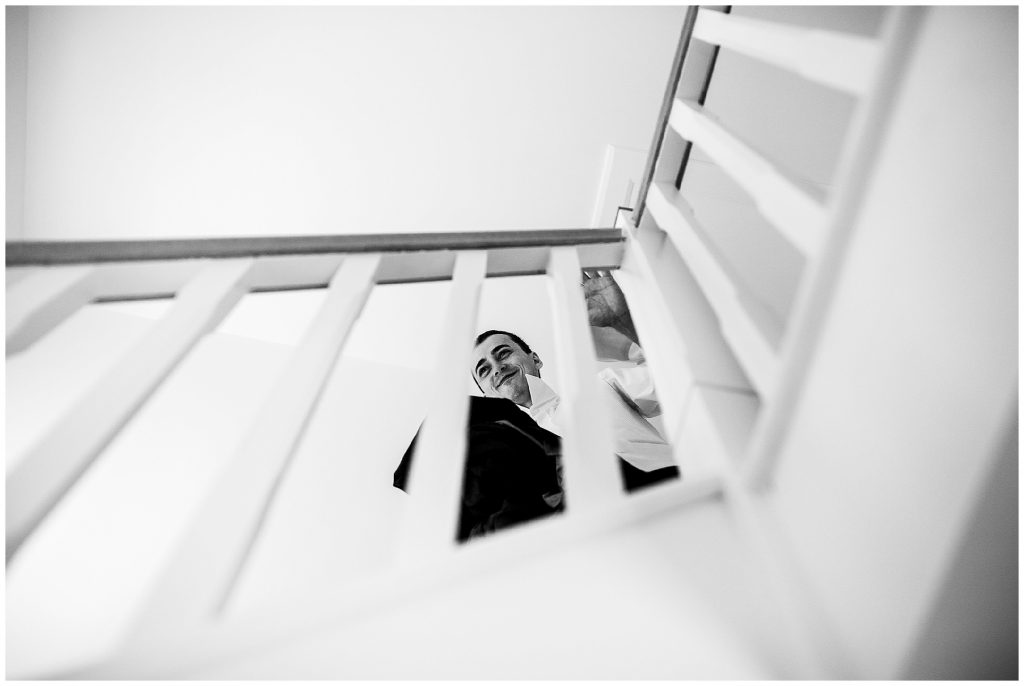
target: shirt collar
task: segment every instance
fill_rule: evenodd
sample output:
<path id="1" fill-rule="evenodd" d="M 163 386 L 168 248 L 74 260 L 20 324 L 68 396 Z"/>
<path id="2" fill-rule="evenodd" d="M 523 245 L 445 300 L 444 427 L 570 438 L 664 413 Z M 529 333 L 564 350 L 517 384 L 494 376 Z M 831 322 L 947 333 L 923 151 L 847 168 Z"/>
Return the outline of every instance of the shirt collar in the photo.
<path id="1" fill-rule="evenodd" d="M 531 408 L 521 408 L 530 414 L 534 419 L 540 415 L 553 411 L 557 406 L 560 398 L 556 392 L 540 378 L 527 374 L 525 376 L 531 396 Z"/>

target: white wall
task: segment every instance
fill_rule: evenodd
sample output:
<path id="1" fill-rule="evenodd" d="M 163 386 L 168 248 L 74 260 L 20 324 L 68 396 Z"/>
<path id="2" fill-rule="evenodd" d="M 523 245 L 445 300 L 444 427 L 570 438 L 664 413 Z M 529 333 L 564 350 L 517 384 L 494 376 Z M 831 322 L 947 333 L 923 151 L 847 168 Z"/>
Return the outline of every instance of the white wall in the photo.
<path id="1" fill-rule="evenodd" d="M 605 145 L 647 149 L 684 14 L 683 7 L 33 7 L 29 10 L 25 238 L 165 237 L 587 227 L 596 198 Z"/>

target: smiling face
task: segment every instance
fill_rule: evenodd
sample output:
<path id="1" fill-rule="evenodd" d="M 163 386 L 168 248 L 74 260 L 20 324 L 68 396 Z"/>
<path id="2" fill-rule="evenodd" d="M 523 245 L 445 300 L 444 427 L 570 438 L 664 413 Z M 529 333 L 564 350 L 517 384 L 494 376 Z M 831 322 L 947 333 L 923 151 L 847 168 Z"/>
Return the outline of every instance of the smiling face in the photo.
<path id="1" fill-rule="evenodd" d="M 525 407 L 531 407 L 531 396 L 525 374 L 540 377 L 541 360 L 536 353 L 527 353 L 506 334 L 493 334 L 482 341 L 474 348 L 474 359 L 473 375 L 486 397 L 503 397 Z"/>

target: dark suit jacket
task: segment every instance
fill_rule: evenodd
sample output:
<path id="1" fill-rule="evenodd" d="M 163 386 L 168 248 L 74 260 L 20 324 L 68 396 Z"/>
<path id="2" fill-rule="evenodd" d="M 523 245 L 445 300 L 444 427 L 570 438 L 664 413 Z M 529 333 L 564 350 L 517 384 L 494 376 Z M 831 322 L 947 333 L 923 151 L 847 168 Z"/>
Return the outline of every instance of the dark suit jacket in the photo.
<path id="1" fill-rule="evenodd" d="M 562 511 L 566 505 L 561 483 L 560 441 L 558 436 L 539 427 L 530 416 L 507 399 L 470 396 L 467 454 L 463 478 L 463 491 L 456 539 L 461 541 Z M 644 472 L 619 459 L 624 485 L 630 491 L 679 475 L 676 467 Z M 407 481 L 416 441 L 414 437 L 394 474 L 394 486 L 408 492 Z"/>

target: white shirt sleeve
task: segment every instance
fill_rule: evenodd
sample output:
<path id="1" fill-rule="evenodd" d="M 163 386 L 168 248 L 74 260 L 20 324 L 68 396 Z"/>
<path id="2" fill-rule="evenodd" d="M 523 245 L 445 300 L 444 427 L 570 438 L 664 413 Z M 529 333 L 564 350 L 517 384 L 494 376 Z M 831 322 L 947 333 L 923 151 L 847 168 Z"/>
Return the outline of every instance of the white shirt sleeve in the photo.
<path id="1" fill-rule="evenodd" d="M 643 417 L 653 417 L 661 414 L 660 406 L 656 398 L 653 380 L 646 365 L 641 364 L 636 366 L 607 368 L 600 371 L 600 378 L 610 385 L 622 396 L 629 399 Z M 636 348 L 642 361 L 642 350 Z M 634 355 L 631 349 L 631 357 Z"/>

